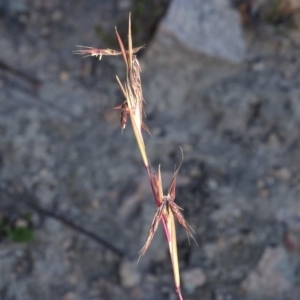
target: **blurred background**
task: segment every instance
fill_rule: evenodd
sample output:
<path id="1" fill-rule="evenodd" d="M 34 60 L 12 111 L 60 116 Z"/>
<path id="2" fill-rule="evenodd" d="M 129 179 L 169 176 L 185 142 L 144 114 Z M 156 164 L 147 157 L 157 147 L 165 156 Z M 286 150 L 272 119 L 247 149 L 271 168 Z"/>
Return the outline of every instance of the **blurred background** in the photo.
<path id="1" fill-rule="evenodd" d="M 129 123 L 123 134 L 120 128 L 120 112 L 112 109 L 124 101 L 114 75 L 124 79 L 125 67 L 121 57 L 85 58 L 71 54 L 77 45 L 118 49 L 115 31 L 116 25 L 126 44 L 128 15 L 131 11 L 134 46 L 147 45 L 138 55 L 141 66 L 146 118 L 152 137 L 144 132 L 149 158 L 155 170 L 160 163 L 166 190 L 181 157 L 180 146 L 184 152 L 184 159 L 178 178 L 176 203 L 183 208 L 185 217 L 194 230 L 198 245 L 189 241 L 183 228 L 178 225 L 178 242 L 183 294 L 185 300 L 298 300 L 300 296 L 300 146 L 299 142 L 300 132 L 300 0 L 295 0 L 87 0 L 0 0 L 0 300 L 133 300 L 177 300 L 167 243 L 160 227 L 145 256 L 136 264 L 156 209 Z"/>

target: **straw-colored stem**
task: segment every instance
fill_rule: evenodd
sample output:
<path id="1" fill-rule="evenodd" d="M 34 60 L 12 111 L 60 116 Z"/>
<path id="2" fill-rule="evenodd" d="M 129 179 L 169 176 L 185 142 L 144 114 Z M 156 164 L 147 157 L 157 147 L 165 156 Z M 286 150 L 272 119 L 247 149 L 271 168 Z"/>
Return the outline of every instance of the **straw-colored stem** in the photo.
<path id="1" fill-rule="evenodd" d="M 171 239 L 169 243 L 170 256 L 171 256 L 172 263 L 174 275 L 174 279 L 176 290 L 176 291 L 180 291 L 180 276 L 178 259 L 177 246 L 176 228 L 175 223 L 174 215 L 171 209 L 169 209 L 168 216 L 168 230 L 171 235 Z"/>
<path id="2" fill-rule="evenodd" d="M 144 165 L 147 169 L 149 168 L 149 164 L 147 155 L 143 139 L 141 133 L 141 132 L 137 126 L 137 125 L 134 118 L 132 116 L 133 113 L 131 109 L 130 111 L 130 117 L 134 134 L 143 160 Z"/>

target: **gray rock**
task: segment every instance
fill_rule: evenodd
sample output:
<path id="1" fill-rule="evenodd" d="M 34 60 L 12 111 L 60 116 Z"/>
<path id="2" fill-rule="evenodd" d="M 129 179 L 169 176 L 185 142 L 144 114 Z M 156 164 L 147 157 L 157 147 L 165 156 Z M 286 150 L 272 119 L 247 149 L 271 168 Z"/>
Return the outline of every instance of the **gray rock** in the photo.
<path id="1" fill-rule="evenodd" d="M 295 282 L 295 269 L 297 265 L 297 259 L 293 257 L 282 247 L 278 247 L 276 248 L 267 248 L 264 252 L 260 261 L 255 271 L 251 273 L 245 280 L 242 284 L 242 287 L 249 293 L 260 296 L 277 297 L 280 295 L 291 290 L 293 285 Z"/>
<path id="2" fill-rule="evenodd" d="M 1 9 L 7 12 L 10 16 L 15 15 L 19 13 L 26 13 L 28 10 L 28 8 L 24 1 L 16 0 L 12 0 L 8 1 L 1 1 L 0 4 L 0 9 Z"/>
<path id="3" fill-rule="evenodd" d="M 245 44 L 243 40 L 243 35 L 239 19 L 238 13 L 231 8 L 228 1 L 212 0 L 174 0 L 171 5 L 167 14 L 160 27 L 164 33 L 173 35 L 184 45 L 190 49 L 202 52 L 209 55 L 225 59 L 234 62 L 239 62 L 243 60 L 245 53 Z"/>

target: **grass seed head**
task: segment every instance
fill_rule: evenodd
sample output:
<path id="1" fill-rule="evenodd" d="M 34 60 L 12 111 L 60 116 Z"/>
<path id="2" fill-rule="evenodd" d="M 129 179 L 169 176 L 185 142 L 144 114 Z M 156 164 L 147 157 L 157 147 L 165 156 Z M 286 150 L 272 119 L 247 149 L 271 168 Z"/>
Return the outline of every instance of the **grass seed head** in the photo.
<path id="1" fill-rule="evenodd" d="M 117 56 L 122 55 L 122 52 L 120 51 L 115 50 L 107 48 L 108 49 L 100 49 L 92 47 L 91 47 L 79 45 L 76 46 L 84 49 L 79 49 L 72 52 L 74 54 L 82 55 L 86 55 L 85 57 L 91 56 L 95 56 L 95 57 L 99 56 L 99 60 L 101 60 L 102 56 Z M 134 53 L 137 53 L 140 49 L 144 48 L 144 46 L 142 46 L 132 49 L 133 54 Z"/>
<path id="2" fill-rule="evenodd" d="M 188 234 L 194 239 L 192 235 L 192 230 L 184 218 L 181 212 L 182 209 L 175 202 L 176 179 L 183 160 L 183 152 L 181 148 L 182 158 L 180 165 L 175 171 L 169 187 L 167 196 L 163 196 L 163 190 L 161 177 L 160 166 L 158 168 L 158 174 L 153 173 L 147 155 L 142 133 L 142 129 L 149 131 L 148 127 L 143 122 L 143 106 L 144 102 L 141 79 L 141 69 L 136 53 L 145 46 L 134 48 L 132 47 L 131 24 L 131 20 L 129 15 L 128 32 L 128 50 L 126 50 L 116 28 L 116 34 L 120 47 L 119 51 L 111 49 L 101 49 L 83 46 L 76 46 L 81 48 L 73 52 L 75 54 L 99 57 L 100 60 L 104 56 L 117 56 L 122 55 L 126 66 L 126 81 L 123 83 L 116 77 L 125 98 L 125 102 L 113 109 L 121 109 L 120 121 L 122 130 L 125 129 L 128 115 L 130 117 L 134 134 L 139 148 L 157 206 L 157 210 L 152 221 L 146 242 L 140 252 L 139 260 L 144 255 L 151 243 L 160 221 L 162 221 L 169 246 L 174 275 L 175 286 L 180 300 L 183 299 L 181 294 L 180 285 L 179 263 L 178 262 L 175 220 L 175 217 L 185 229 Z"/>

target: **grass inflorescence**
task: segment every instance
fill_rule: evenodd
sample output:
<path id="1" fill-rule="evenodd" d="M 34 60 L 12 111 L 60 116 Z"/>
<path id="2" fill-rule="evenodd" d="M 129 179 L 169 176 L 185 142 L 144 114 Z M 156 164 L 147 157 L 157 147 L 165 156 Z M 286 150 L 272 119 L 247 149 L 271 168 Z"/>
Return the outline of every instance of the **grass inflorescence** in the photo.
<path id="1" fill-rule="evenodd" d="M 169 248 L 173 270 L 176 291 L 180 300 L 183 300 L 180 284 L 180 275 L 177 251 L 177 244 L 175 222 L 175 218 L 183 226 L 189 236 L 193 237 L 191 228 L 183 217 L 182 210 L 175 202 L 176 180 L 182 161 L 179 166 L 175 171 L 166 196 L 163 192 L 160 165 L 156 173 L 151 167 L 143 137 L 143 130 L 150 132 L 143 121 L 144 112 L 143 107 L 145 102 L 143 96 L 141 80 L 141 70 L 136 53 L 145 46 L 133 48 L 132 43 L 131 24 L 131 20 L 129 15 L 128 36 L 128 49 L 126 50 L 116 28 L 116 33 L 120 50 L 105 49 L 99 49 L 91 47 L 77 46 L 81 48 L 73 52 L 75 54 L 81 54 L 87 56 L 95 56 L 101 58 L 108 55 L 117 56 L 122 56 L 126 66 L 126 80 L 122 83 L 118 76 L 116 77 L 125 99 L 123 103 L 113 109 L 121 109 L 121 114 L 120 121 L 122 130 L 125 129 L 128 115 L 131 121 L 132 127 L 135 137 L 147 174 L 157 208 L 145 243 L 140 252 L 139 260 L 145 254 L 152 240 L 160 222 L 162 223 Z M 183 153 L 180 147 L 182 156 L 183 161 Z"/>

